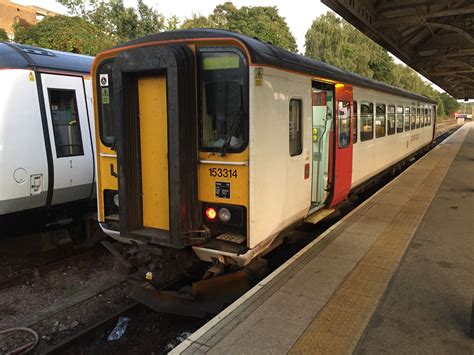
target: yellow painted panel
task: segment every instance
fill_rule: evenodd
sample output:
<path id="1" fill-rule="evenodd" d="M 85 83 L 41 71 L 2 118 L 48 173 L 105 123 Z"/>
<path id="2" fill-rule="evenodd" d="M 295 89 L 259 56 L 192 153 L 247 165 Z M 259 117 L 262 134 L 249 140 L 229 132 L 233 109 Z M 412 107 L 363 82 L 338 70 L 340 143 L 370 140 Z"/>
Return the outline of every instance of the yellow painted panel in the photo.
<path id="1" fill-rule="evenodd" d="M 143 77 L 138 80 L 139 113 L 140 121 L 141 170 L 142 178 L 142 191 L 143 225 L 147 227 L 169 230 L 169 203 L 168 160 L 167 109 L 166 84 L 166 79 L 164 75 L 159 76 L 151 76 Z"/>
<path id="2" fill-rule="evenodd" d="M 248 189 L 248 166 L 240 166 L 217 164 L 213 164 L 199 163 L 199 200 L 205 202 L 223 203 L 228 204 L 245 206 L 248 207 L 248 199 L 249 194 Z M 230 194 L 229 198 L 225 198 L 216 196 L 216 182 L 229 183 L 230 185 Z"/>
<path id="3" fill-rule="evenodd" d="M 104 205 L 103 196 L 104 190 L 118 190 L 118 179 L 111 175 L 111 165 L 113 166 L 113 170 L 116 174 L 118 169 L 117 164 L 117 157 L 101 156 L 99 154 L 98 161 L 98 185 L 99 217 L 99 221 L 102 222 L 105 220 L 104 209 Z"/>

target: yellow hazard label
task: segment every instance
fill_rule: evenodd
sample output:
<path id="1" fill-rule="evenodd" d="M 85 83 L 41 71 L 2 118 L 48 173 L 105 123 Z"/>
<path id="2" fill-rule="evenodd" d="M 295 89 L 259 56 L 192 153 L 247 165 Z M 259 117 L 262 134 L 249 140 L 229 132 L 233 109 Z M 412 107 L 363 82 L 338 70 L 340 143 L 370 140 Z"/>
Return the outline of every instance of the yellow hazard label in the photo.
<path id="1" fill-rule="evenodd" d="M 30 72 L 29 75 L 29 81 L 35 81 L 35 77 L 33 72 Z"/>

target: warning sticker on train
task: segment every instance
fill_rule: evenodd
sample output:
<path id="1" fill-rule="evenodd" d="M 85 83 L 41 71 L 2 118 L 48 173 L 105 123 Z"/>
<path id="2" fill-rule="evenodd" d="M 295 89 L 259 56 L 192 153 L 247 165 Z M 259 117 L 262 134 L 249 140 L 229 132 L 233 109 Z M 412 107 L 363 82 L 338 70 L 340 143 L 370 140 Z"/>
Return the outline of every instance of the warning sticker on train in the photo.
<path id="1" fill-rule="evenodd" d="M 230 197 L 230 183 L 228 182 L 216 182 L 215 185 L 215 193 L 216 197 L 221 198 L 225 198 L 229 199 Z"/>
<path id="2" fill-rule="evenodd" d="M 109 85 L 108 76 L 108 74 L 100 74 L 100 79 L 99 77 L 100 85 L 100 86 L 104 87 Z"/>
<path id="3" fill-rule="evenodd" d="M 109 104 L 110 102 L 109 92 L 109 88 L 103 88 L 101 89 L 102 95 L 102 104 Z"/>

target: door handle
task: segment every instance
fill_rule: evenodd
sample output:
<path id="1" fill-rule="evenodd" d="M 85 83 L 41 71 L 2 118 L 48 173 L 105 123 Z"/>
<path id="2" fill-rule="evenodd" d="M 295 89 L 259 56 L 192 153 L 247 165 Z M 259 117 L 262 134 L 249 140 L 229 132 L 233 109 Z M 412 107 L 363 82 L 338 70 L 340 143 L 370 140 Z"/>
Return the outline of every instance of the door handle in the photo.
<path id="1" fill-rule="evenodd" d="M 118 178 L 118 174 L 114 171 L 114 165 L 112 164 L 110 164 L 110 174 L 114 177 Z"/>

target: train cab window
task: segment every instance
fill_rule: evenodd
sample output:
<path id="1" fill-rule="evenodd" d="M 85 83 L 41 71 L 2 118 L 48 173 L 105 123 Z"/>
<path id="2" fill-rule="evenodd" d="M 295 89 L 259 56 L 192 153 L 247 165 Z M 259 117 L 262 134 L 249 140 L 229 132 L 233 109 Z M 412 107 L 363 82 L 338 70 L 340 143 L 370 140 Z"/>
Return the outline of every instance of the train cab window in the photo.
<path id="1" fill-rule="evenodd" d="M 299 99 L 291 99 L 289 105 L 289 150 L 290 156 L 296 156 L 302 154 L 302 101 Z"/>
<path id="2" fill-rule="evenodd" d="M 114 145 L 115 137 L 115 130 L 113 118 L 113 104 L 112 100 L 113 92 L 113 81 L 112 77 L 113 69 L 113 61 L 105 61 L 99 68 L 97 72 L 97 76 L 96 80 L 97 84 L 99 119 L 99 132 L 101 140 L 103 144 L 110 147 Z"/>
<path id="3" fill-rule="evenodd" d="M 237 49 L 217 47 L 219 48 L 204 48 L 199 50 L 199 74 L 200 114 L 199 118 L 201 136 L 200 141 L 201 149 L 205 151 L 218 151 L 224 154 L 228 152 L 240 152 L 246 147 L 247 137 L 248 106 L 247 101 L 247 68 L 242 54 Z"/>
<path id="4" fill-rule="evenodd" d="M 375 121 L 376 131 L 376 136 L 377 138 L 384 137 L 386 132 L 386 105 L 384 104 L 377 104 L 376 107 L 376 117 Z"/>
<path id="5" fill-rule="evenodd" d="M 350 129 L 351 109 L 350 102 L 346 101 L 340 101 L 338 104 L 338 143 L 340 148 L 346 147 L 350 145 Z"/>
<path id="6" fill-rule="evenodd" d="M 358 107 L 357 101 L 353 101 L 353 140 L 353 144 L 357 143 L 358 127 Z"/>
<path id="7" fill-rule="evenodd" d="M 411 130 L 412 130 L 416 129 L 416 108 L 414 107 L 412 107 L 411 110 L 410 120 L 411 124 Z"/>
<path id="8" fill-rule="evenodd" d="M 397 106 L 397 116 L 396 129 L 397 133 L 402 133 L 403 131 L 404 119 L 403 119 L 404 117 L 403 112 L 404 114 L 404 110 L 403 106 Z"/>
<path id="9" fill-rule="evenodd" d="M 409 131 L 410 129 L 410 107 L 405 107 L 404 125 L 404 129 L 405 131 Z"/>
<path id="10" fill-rule="evenodd" d="M 387 126 L 387 134 L 389 135 L 393 135 L 395 132 L 395 127 L 396 121 L 395 116 L 396 118 L 395 110 L 395 106 L 391 105 L 389 106 L 388 107 Z"/>
<path id="11" fill-rule="evenodd" d="M 82 155 L 84 154 L 76 98 L 75 90 L 53 89 L 48 89 L 50 107 L 56 150 L 56 154 L 58 158 L 72 156 Z"/>
<path id="12" fill-rule="evenodd" d="M 420 107 L 418 107 L 416 112 L 417 112 L 416 119 L 416 128 L 420 128 L 420 123 L 422 118 L 421 113 Z"/>
<path id="13" fill-rule="evenodd" d="M 373 139 L 373 131 L 374 111 L 374 107 L 373 103 L 366 102 L 362 101 L 360 105 L 360 140 L 365 141 Z"/>

